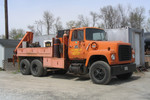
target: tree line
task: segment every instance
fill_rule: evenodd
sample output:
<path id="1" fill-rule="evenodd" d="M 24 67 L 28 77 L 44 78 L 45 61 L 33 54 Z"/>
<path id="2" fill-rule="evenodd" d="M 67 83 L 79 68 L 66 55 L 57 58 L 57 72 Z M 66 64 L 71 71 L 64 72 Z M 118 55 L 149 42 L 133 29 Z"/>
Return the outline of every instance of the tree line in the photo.
<path id="1" fill-rule="evenodd" d="M 98 12 L 91 11 L 88 16 L 86 16 L 82 14 L 77 16 L 77 20 L 71 20 L 67 22 L 66 21 L 66 26 L 63 26 L 60 16 L 55 18 L 54 16 L 51 12 L 47 11 L 46 10 L 43 14 L 43 18 L 39 19 L 41 20 L 36 20 L 32 25 L 28 25 L 27 27 L 30 31 L 34 32 L 35 35 L 43 35 L 43 33 L 50 34 L 55 33 L 59 30 L 65 29 L 69 29 L 73 27 L 98 27 L 106 29 L 112 29 L 125 27 L 127 26 L 132 28 L 143 29 L 147 32 L 150 32 L 150 17 L 146 17 L 145 15 L 145 11 L 146 12 L 144 7 L 139 7 L 133 8 L 130 6 L 125 7 L 119 4 L 120 5 L 114 6 L 109 5 L 101 8 L 100 8 Z M 10 38 L 15 39 L 17 39 L 22 38 L 25 33 L 26 32 L 22 29 L 11 29 L 9 33 L 10 34 Z M 150 14 L 150 9 L 149 11 L 149 16 Z"/>

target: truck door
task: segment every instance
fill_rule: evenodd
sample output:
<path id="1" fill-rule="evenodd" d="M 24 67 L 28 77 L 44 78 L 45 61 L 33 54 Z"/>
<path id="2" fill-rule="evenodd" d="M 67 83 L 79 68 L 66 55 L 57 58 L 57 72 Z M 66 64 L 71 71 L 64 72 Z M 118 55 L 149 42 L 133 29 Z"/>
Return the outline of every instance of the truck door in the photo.
<path id="1" fill-rule="evenodd" d="M 73 60 L 82 59 L 84 58 L 83 51 L 84 36 L 84 31 L 82 30 L 75 30 L 70 32 L 72 32 L 72 33 L 70 37 L 69 36 L 70 40 L 69 38 L 69 44 L 68 49 L 69 51 L 68 52 L 69 58 Z"/>

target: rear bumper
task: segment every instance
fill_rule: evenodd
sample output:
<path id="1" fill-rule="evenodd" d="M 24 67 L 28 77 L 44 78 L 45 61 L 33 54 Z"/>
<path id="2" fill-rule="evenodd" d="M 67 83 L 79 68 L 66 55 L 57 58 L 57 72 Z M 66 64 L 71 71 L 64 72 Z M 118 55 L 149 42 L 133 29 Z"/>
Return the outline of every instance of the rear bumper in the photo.
<path id="1" fill-rule="evenodd" d="M 112 76 L 123 74 L 136 71 L 136 64 L 135 64 L 131 63 L 133 64 L 129 64 L 119 65 L 111 66 L 111 72 Z"/>

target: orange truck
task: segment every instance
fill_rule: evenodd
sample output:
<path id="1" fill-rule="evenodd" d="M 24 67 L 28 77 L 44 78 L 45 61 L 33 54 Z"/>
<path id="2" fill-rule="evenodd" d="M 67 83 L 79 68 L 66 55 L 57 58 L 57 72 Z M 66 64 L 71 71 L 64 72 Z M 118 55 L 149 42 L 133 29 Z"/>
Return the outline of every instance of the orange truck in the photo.
<path id="1" fill-rule="evenodd" d="M 57 34 L 56 38 L 52 38 L 52 42 L 45 42 L 45 47 L 40 47 L 38 43 L 32 43 L 33 37 L 33 33 L 31 32 L 27 32 L 18 45 L 14 51 L 14 62 L 16 58 L 19 64 L 20 70 L 23 75 L 27 75 L 31 74 L 36 77 L 40 77 L 46 75 L 47 71 L 54 71 L 55 73 L 64 74 L 67 72 L 78 74 L 82 75 L 89 74 L 90 77 L 93 83 L 100 84 L 108 84 L 110 81 L 112 76 L 115 76 L 120 79 L 127 79 L 131 77 L 133 73 L 136 69 L 135 58 L 135 53 L 133 49 L 132 50 L 131 45 L 130 43 L 126 43 L 119 41 L 107 41 L 106 37 L 106 33 L 103 29 L 92 27 L 84 27 L 80 28 L 74 28 L 66 30 L 61 30 L 57 32 Z"/>

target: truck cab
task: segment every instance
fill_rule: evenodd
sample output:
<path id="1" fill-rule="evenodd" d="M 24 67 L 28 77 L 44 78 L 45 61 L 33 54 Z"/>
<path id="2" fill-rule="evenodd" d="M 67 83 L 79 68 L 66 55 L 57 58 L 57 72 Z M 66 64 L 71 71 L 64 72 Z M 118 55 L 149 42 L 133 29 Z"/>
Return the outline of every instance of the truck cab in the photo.
<path id="1" fill-rule="evenodd" d="M 117 78 L 122 79 L 127 79 L 131 77 L 133 72 L 136 70 L 136 64 L 134 64 L 135 58 L 135 53 L 133 49 L 132 48 L 130 43 L 126 43 L 119 41 L 107 41 L 106 35 L 107 36 L 106 32 L 102 29 L 94 27 L 83 27 L 81 28 L 76 28 L 58 31 L 56 38 L 53 38 L 52 42 L 54 42 L 52 44 L 47 47 L 31 47 L 32 43 L 33 33 L 30 32 L 26 34 L 16 48 L 14 58 L 17 57 L 21 72 L 23 75 L 27 75 L 31 73 L 34 76 L 43 76 L 49 70 L 64 74 L 67 72 L 83 75 L 84 74 L 89 74 L 90 77 L 93 82 L 93 83 L 100 84 L 108 84 L 110 81 L 112 76 L 117 76 Z M 26 48 L 22 48 L 22 45 L 21 47 L 23 41 L 27 42 L 28 46 Z"/>

